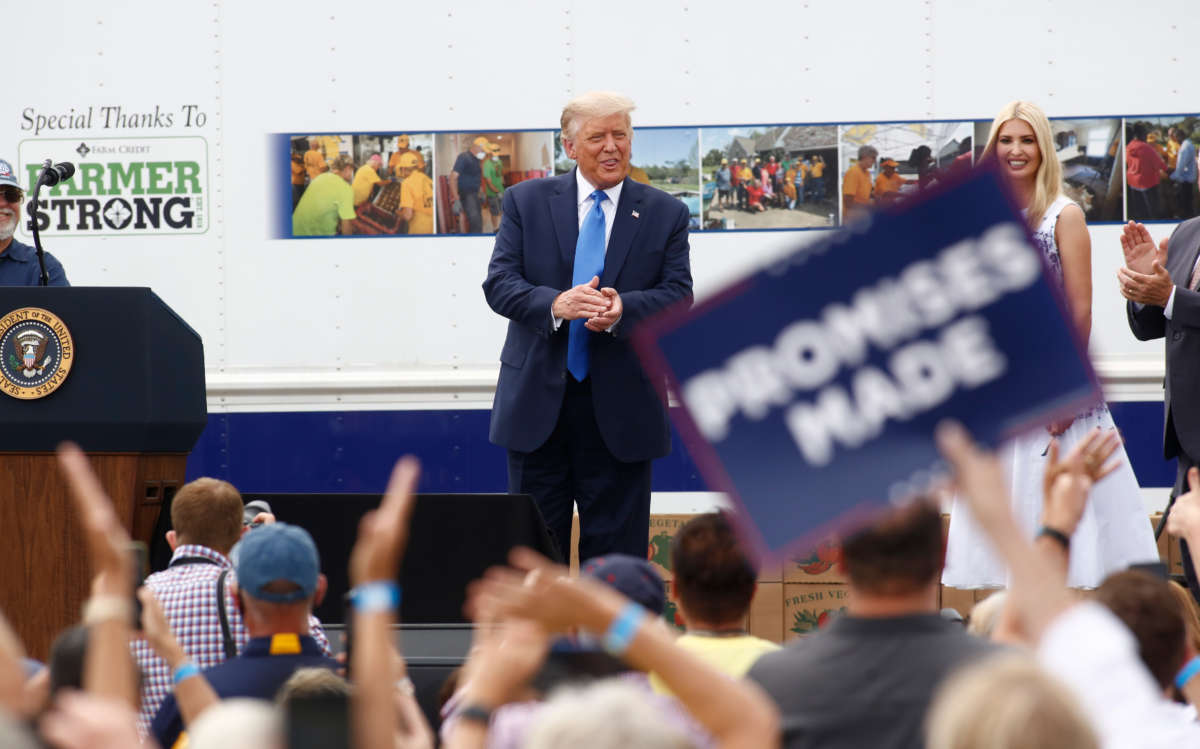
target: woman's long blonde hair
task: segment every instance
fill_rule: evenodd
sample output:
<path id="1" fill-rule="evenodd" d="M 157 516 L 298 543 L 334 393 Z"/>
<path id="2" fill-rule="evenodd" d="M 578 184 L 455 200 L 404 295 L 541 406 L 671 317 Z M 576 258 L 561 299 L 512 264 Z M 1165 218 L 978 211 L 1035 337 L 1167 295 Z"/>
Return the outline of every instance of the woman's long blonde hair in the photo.
<path id="1" fill-rule="evenodd" d="M 993 121 L 981 160 L 995 159 L 996 143 L 1000 127 L 1009 120 L 1018 119 L 1028 123 L 1033 130 L 1041 156 L 1041 161 L 1036 178 L 1034 194 L 1026 210 L 1028 225 L 1033 229 L 1037 228 L 1050 205 L 1062 194 L 1062 168 L 1057 156 L 1050 123 L 1042 109 L 1033 103 L 1018 100 L 1009 103 L 1001 110 Z"/>

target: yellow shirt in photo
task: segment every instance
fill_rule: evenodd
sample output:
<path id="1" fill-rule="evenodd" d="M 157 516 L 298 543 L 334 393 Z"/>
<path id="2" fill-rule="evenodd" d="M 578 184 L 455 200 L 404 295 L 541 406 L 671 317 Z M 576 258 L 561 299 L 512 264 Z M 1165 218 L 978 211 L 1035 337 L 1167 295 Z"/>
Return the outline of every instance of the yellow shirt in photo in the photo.
<path id="1" fill-rule="evenodd" d="M 902 177 L 897 173 L 893 172 L 890 178 L 882 172 L 878 175 L 875 182 L 875 193 L 877 198 L 886 193 L 894 192 L 898 192 L 903 184 L 907 184 L 908 180 Z"/>
<path id="2" fill-rule="evenodd" d="M 400 209 L 409 208 L 413 209 L 413 214 L 408 223 L 408 234 L 430 234 L 434 233 L 433 218 L 433 183 L 429 176 L 420 171 L 415 171 L 401 183 Z"/>
<path id="3" fill-rule="evenodd" d="M 357 206 L 365 202 L 370 196 L 372 187 L 381 180 L 378 174 L 370 164 L 366 164 L 358 168 L 353 179 L 352 186 L 354 193 L 354 205 Z"/>
<path id="4" fill-rule="evenodd" d="M 856 164 L 848 169 L 843 181 L 843 195 L 852 196 L 854 204 L 869 205 L 871 201 L 871 179 L 869 173 Z"/>
<path id="5" fill-rule="evenodd" d="M 325 172 L 327 168 L 327 164 L 323 154 L 319 149 L 310 149 L 304 155 L 304 165 L 307 173 L 310 180 Z"/>
<path id="6" fill-rule="evenodd" d="M 320 136 L 320 140 L 327 160 L 331 160 L 339 155 L 341 142 L 338 136 Z"/>

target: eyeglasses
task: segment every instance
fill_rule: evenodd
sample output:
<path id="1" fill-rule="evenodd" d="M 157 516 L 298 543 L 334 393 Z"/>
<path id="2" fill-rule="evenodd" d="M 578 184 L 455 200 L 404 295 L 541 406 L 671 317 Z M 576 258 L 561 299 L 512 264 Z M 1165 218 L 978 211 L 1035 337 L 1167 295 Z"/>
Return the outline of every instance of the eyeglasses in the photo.
<path id="1" fill-rule="evenodd" d="M 10 185 L 6 185 L 0 188 L 0 196 L 3 196 L 4 200 L 10 203 L 18 203 L 22 202 L 23 196 L 23 191 L 19 188 Z"/>

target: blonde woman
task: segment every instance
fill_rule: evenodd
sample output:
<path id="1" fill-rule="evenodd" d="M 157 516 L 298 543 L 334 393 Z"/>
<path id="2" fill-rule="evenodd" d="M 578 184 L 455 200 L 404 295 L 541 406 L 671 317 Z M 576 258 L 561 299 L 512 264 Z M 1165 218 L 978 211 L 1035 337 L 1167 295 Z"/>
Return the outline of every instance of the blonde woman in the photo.
<path id="1" fill-rule="evenodd" d="M 1062 193 L 1062 170 L 1055 149 L 1049 120 L 1038 106 L 1017 100 L 1004 107 L 993 121 L 982 159 L 994 161 L 1022 209 L 1031 232 L 1067 302 L 1071 320 L 1083 342 L 1089 339 L 1091 324 L 1091 243 L 1082 209 Z M 1121 467 L 1097 484 L 1070 546 L 1069 584 L 1074 587 L 1095 588 L 1109 573 L 1127 568 L 1131 563 L 1158 562 L 1157 550 L 1141 500 L 1139 488 L 1122 446 L 1113 457 L 1121 459 Z M 1090 409 L 1015 439 L 1008 451 L 1015 514 L 1031 538 L 1041 531 L 1042 485 L 1051 439 L 1058 438 L 1064 453 L 1097 427 L 1106 431 L 1116 429 L 1106 405 L 1100 403 Z M 1007 584 L 1007 569 L 986 542 L 965 505 L 956 501 L 952 512 L 943 584 L 960 588 L 1002 587 Z M 1028 356 L 1039 356 L 1037 345 L 1030 345 Z"/>
<path id="2" fill-rule="evenodd" d="M 1046 673 L 1028 656 L 1004 654 L 963 668 L 940 687 L 926 719 L 928 749 L 1099 749 L 1101 744 L 1080 703 L 1067 687 Z"/>

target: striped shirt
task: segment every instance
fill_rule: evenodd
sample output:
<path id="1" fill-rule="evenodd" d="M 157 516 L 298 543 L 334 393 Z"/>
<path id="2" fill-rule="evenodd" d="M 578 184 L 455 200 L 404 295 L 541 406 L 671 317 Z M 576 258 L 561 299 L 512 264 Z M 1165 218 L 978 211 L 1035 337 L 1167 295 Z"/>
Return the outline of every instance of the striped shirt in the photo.
<path id="1" fill-rule="evenodd" d="M 225 583 L 226 611 L 232 638 L 239 652 L 249 638 L 241 613 L 236 604 L 230 587 L 236 580 L 229 558 L 208 547 L 197 545 L 180 545 L 175 549 L 169 568 L 146 578 L 145 585 L 151 589 L 162 607 L 172 631 L 187 655 L 203 670 L 219 664 L 226 659 L 216 596 L 217 580 L 223 570 L 229 570 Z M 154 652 L 147 640 L 139 638 L 132 641 L 131 650 L 143 677 L 142 698 L 138 727 L 142 736 L 146 735 L 155 714 L 172 689 L 171 669 Z M 318 620 L 310 616 L 310 633 L 326 655 L 330 654 L 329 642 Z"/>

